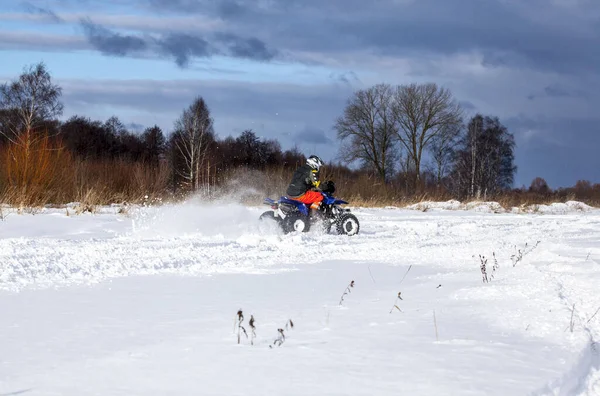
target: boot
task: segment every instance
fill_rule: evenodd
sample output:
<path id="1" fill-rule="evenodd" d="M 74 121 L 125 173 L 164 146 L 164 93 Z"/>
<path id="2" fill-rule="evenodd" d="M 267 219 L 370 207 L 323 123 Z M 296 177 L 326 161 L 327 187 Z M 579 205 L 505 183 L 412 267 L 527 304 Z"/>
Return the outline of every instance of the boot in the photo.
<path id="1" fill-rule="evenodd" d="M 316 202 L 310 205 L 310 217 L 313 218 L 317 219 L 322 218 L 324 213 L 323 212 L 324 207 L 321 202 Z"/>

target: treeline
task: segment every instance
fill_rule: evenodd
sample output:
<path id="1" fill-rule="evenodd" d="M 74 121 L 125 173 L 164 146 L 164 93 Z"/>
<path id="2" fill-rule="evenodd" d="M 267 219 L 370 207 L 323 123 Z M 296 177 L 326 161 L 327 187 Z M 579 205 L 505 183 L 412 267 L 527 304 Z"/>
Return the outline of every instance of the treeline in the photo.
<path id="1" fill-rule="evenodd" d="M 283 193 L 293 170 L 305 161 L 305 154 L 296 149 L 283 150 L 277 139 L 260 139 L 250 128 L 236 137 L 220 138 L 215 131 L 213 118 L 208 105 L 200 95 L 175 120 L 172 131 L 164 131 L 156 125 L 134 132 L 115 116 L 101 122 L 77 115 L 62 122 L 61 86 L 54 84 L 44 64 L 29 66 L 16 80 L 0 86 L 0 202 L 15 205 L 30 206 L 78 201 L 99 204 L 181 198 L 195 192 L 209 194 L 234 182 L 272 196 Z M 392 204 L 423 199 L 494 199 L 511 197 L 511 203 L 574 199 L 598 201 L 600 186 L 581 181 L 572 189 L 554 191 L 541 179 L 535 179 L 530 188 L 513 189 L 515 139 L 496 117 L 477 115 L 464 122 L 461 108 L 448 91 L 434 84 L 397 86 L 380 84 L 365 90 L 358 90 L 349 100 L 335 127 L 341 145 L 340 162 L 327 164 L 323 177 L 335 180 L 339 193 L 359 204 Z M 349 166 L 358 163 L 359 168 Z"/>

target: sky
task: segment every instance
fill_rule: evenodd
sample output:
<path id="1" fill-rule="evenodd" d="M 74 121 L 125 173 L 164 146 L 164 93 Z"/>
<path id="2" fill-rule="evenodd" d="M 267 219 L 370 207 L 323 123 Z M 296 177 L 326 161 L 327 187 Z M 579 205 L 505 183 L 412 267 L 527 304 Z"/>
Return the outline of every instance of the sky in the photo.
<path id="1" fill-rule="evenodd" d="M 168 134 L 175 120 L 197 95 L 204 97 L 215 120 L 215 130 L 220 137 L 236 136 L 249 127 L 263 138 L 278 138 L 284 149 L 296 146 L 307 155 L 315 153 L 327 160 L 335 160 L 340 146 L 332 126 L 354 91 L 380 83 L 401 84 L 434 82 L 450 90 L 469 116 L 478 113 L 497 117 L 517 138 L 515 186 L 529 185 L 536 176 L 544 177 L 552 188 L 571 186 L 580 178 L 600 183 L 600 4 L 597 0 L 167 0 L 31 0 L 27 2 L 0 1 L 0 82 L 16 78 L 27 66 L 43 61 L 63 91 L 64 119 L 76 114 L 103 121 L 116 114 L 124 123 L 140 129 L 157 124 Z"/>

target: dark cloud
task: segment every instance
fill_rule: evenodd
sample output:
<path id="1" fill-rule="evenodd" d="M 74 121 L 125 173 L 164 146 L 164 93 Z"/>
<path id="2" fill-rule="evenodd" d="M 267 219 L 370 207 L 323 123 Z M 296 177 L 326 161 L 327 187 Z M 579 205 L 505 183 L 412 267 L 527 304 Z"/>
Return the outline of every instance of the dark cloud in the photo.
<path id="1" fill-rule="evenodd" d="M 210 43 L 205 39 L 199 36 L 193 35 L 176 33 L 178 34 L 170 34 L 155 40 L 160 50 L 161 54 L 174 57 L 178 66 L 186 68 L 193 57 L 204 58 L 214 55 L 229 55 L 236 58 L 241 58 L 264 61 L 273 59 L 277 53 L 276 51 L 268 48 L 265 43 L 255 38 L 243 38 L 234 34 L 226 33 L 216 33 L 211 39 Z"/>
<path id="2" fill-rule="evenodd" d="M 553 85 L 545 86 L 544 91 L 547 96 L 554 97 L 568 97 L 572 95 L 567 91 L 567 90 L 562 87 L 555 84 Z"/>
<path id="3" fill-rule="evenodd" d="M 586 98 L 590 96 L 587 93 L 579 89 L 568 88 L 561 84 L 555 83 L 544 87 L 541 93 L 537 94 L 532 94 L 528 95 L 528 100 L 534 100 L 541 97 L 560 98 Z"/>
<path id="4" fill-rule="evenodd" d="M 133 55 L 145 50 L 154 51 L 159 55 L 173 58 L 178 66 L 183 68 L 188 67 L 192 58 L 205 58 L 215 55 L 229 55 L 233 57 L 264 61 L 273 59 L 277 55 L 277 51 L 267 47 L 265 43 L 254 37 L 244 38 L 232 33 L 216 32 L 208 40 L 199 35 L 184 33 L 171 33 L 162 35 L 157 38 L 145 38 L 134 35 L 126 35 L 117 33 L 93 22 L 89 18 L 80 21 L 87 39 L 91 45 L 105 55 L 122 56 Z"/>
<path id="5" fill-rule="evenodd" d="M 600 35 L 600 23 L 589 16 L 600 13 L 600 2 L 580 2 L 569 4 L 550 4 L 545 0 L 531 0 L 527 2 L 490 0 L 446 0 L 392 1 L 375 0 L 370 2 L 359 0 L 288 0 L 279 2 L 251 0 L 136 0 L 163 15 L 170 14 L 189 17 L 195 13 L 227 22 L 227 39 L 222 42 L 204 33 L 200 38 L 214 45 L 222 54 L 258 60 L 271 60 L 278 54 L 272 48 L 291 54 L 303 52 L 317 53 L 330 58 L 341 53 L 367 53 L 389 57 L 418 57 L 430 54 L 447 55 L 478 52 L 483 57 L 482 64 L 487 67 L 504 67 L 533 69 L 573 74 L 580 73 L 597 74 L 600 67 L 600 53 L 597 49 Z M 199 35 L 194 29 L 184 31 L 174 23 L 171 34 Z M 117 38 L 130 38 L 139 43 L 140 37 L 117 34 Z M 52 11 L 34 6 L 39 12 Z"/>
<path id="6" fill-rule="evenodd" d="M 276 50 L 269 49 L 265 43 L 258 39 L 253 37 L 249 38 L 243 38 L 231 33 L 217 33 L 215 36 L 216 40 L 226 46 L 230 55 L 234 57 L 245 58 L 255 60 L 272 60 L 277 54 Z"/>
<path id="7" fill-rule="evenodd" d="M 156 40 L 161 53 L 175 58 L 176 64 L 180 67 L 187 67 L 192 57 L 198 57 L 203 58 L 211 56 L 213 52 L 208 42 L 202 38 L 186 34 L 170 34 L 163 38 Z"/>
<path id="8" fill-rule="evenodd" d="M 599 2 L 590 2 L 583 4 L 562 5 L 566 11 L 574 10 L 579 12 L 562 12 L 561 5 L 553 5 L 543 0 L 533 0 L 526 3 L 521 2 L 466 0 L 442 1 L 438 0 L 400 1 L 312 0 L 263 3 L 255 0 L 241 0 L 222 2 L 203 0 L 194 1 L 178 0 L 149 0 L 152 6 L 171 12 L 198 12 L 230 21 L 238 33 L 259 32 L 262 37 L 268 37 L 275 46 L 291 50 L 324 52 L 365 51 L 388 56 L 408 56 L 426 53 L 447 54 L 478 52 L 484 56 L 483 65 L 492 67 L 505 66 L 540 69 L 568 73 L 586 72 L 595 73 L 600 66 L 600 51 L 597 51 L 600 23 L 587 23 L 587 32 L 578 29 L 583 21 L 581 15 L 597 13 L 600 9 Z M 540 16 L 548 16 L 549 21 L 539 22 Z"/>
<path id="9" fill-rule="evenodd" d="M 303 129 L 297 132 L 292 135 L 294 141 L 300 144 L 310 144 L 325 145 L 329 145 L 334 143 L 326 134 L 324 130 L 320 128 L 312 126 L 308 126 Z"/>
<path id="10" fill-rule="evenodd" d="M 348 71 L 350 72 L 336 73 L 330 73 L 329 77 L 335 82 L 340 82 L 347 85 L 351 86 L 354 84 L 361 84 L 361 80 L 358 77 L 353 71 Z"/>
<path id="11" fill-rule="evenodd" d="M 30 13 L 33 14 L 41 15 L 45 17 L 49 20 L 55 23 L 61 23 L 65 21 L 61 18 L 55 13 L 51 10 L 47 8 L 38 7 L 28 2 L 23 2 L 22 5 L 25 10 Z"/>
<path id="12" fill-rule="evenodd" d="M 224 1 L 219 1 L 218 6 L 217 5 L 219 14 L 227 18 L 231 18 L 238 17 L 244 15 L 247 9 L 241 5 L 237 1 L 227 0 L 222 0 Z"/>
<path id="13" fill-rule="evenodd" d="M 138 37 L 130 35 L 121 35 L 94 23 L 89 18 L 81 20 L 81 25 L 83 28 L 87 39 L 92 46 L 105 55 L 120 56 L 126 56 L 136 52 L 142 51 L 146 49 L 147 45 L 145 41 Z"/>

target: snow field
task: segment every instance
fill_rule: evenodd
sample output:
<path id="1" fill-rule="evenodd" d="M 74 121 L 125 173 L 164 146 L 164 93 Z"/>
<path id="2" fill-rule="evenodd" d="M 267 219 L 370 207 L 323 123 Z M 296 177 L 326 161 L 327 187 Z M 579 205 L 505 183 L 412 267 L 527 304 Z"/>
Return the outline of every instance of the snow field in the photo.
<path id="1" fill-rule="evenodd" d="M 37 215 L 9 216 L 0 225 L 0 308 L 3 313 L 0 323 L 0 394 L 21 393 L 35 395 L 253 395 L 276 394 L 370 395 L 407 394 L 432 395 L 600 395 L 599 357 L 593 346 L 600 337 L 600 294 L 596 289 L 600 281 L 600 214 L 594 210 L 546 214 L 497 214 L 468 210 L 356 209 L 362 233 L 352 238 L 314 233 L 286 235 L 259 226 L 255 220 L 264 208 L 249 208 L 234 204 L 190 204 L 157 208 L 142 208 L 126 216 L 109 213 L 68 217 L 59 209 Z M 246 331 L 250 314 L 256 318 L 257 336 L 252 346 L 244 336 L 239 346 L 233 324 L 238 308 L 244 310 Z M 273 346 L 278 331 L 291 318 L 294 323 L 281 347 Z M 514 266 L 511 257 L 527 244 L 531 248 L 541 241 Z M 488 283 L 482 282 L 479 254 L 487 258 Z M 352 279 L 356 285 L 339 306 L 340 296 Z M 494 252 L 499 264 L 492 277 Z"/>

